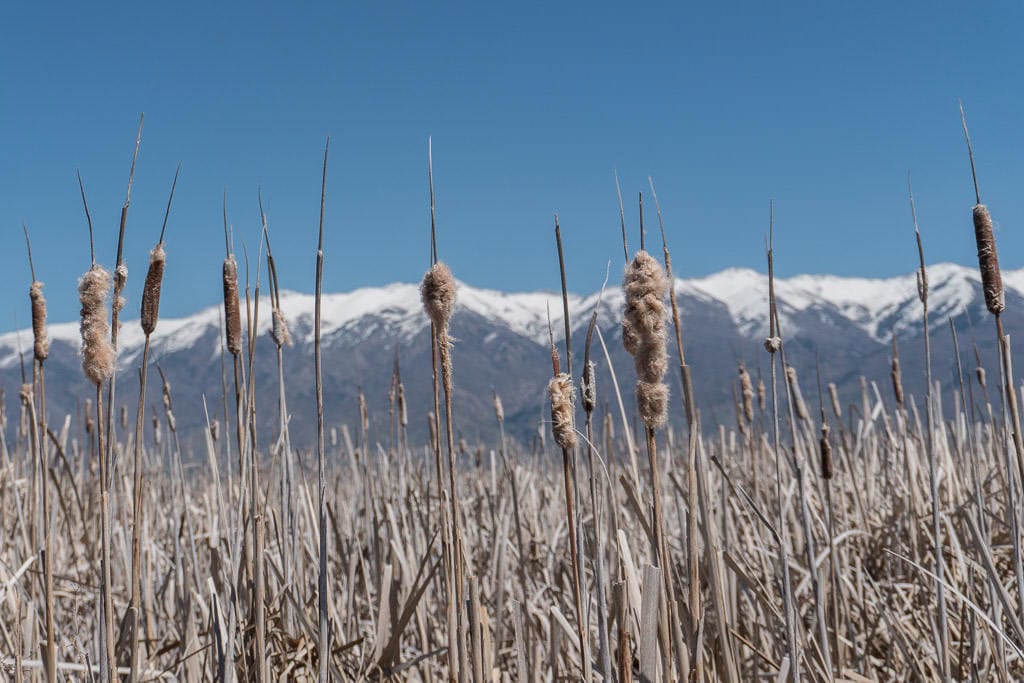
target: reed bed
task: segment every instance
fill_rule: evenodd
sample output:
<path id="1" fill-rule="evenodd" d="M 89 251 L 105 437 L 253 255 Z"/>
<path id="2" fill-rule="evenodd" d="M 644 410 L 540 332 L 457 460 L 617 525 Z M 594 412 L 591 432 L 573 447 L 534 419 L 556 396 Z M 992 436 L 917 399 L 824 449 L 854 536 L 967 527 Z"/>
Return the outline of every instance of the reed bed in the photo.
<path id="1" fill-rule="evenodd" d="M 770 279 L 766 344 L 769 385 L 750 361 L 722 381 L 734 385 L 735 421 L 702 425 L 684 345 L 685 325 L 671 287 L 673 269 L 659 205 L 663 260 L 646 250 L 641 211 L 640 251 L 630 260 L 621 208 L 627 308 L 615 319 L 590 318 L 582 366 L 574 373 L 564 262 L 575 236 L 555 225 L 566 334 L 563 358 L 551 337 L 552 380 L 536 401 L 549 404 L 550 421 L 530 448 L 507 437 L 500 388 L 478 400 L 494 402 L 490 439 L 475 450 L 453 434 L 459 346 L 457 280 L 438 258 L 432 156 L 428 164 L 431 199 L 430 267 L 421 288 L 435 371 L 432 405 L 408 405 L 396 354 L 390 386 L 359 388 L 389 396 L 388 414 L 374 420 L 363 399 L 350 427 L 323 402 L 319 329 L 327 160 L 325 151 L 316 275 L 316 406 L 285 405 L 283 357 L 293 352 L 278 289 L 291 278 L 274 264 L 262 201 L 254 296 L 241 288 L 225 211 L 223 423 L 209 411 L 200 451 L 182 452 L 173 404 L 203 398 L 176 396 L 159 366 L 163 411 L 154 408 L 147 440 L 144 395 L 139 397 L 135 429 L 113 429 L 113 405 L 101 402 L 116 370 L 106 305 L 117 314 L 127 279 L 92 262 L 81 283 L 84 372 L 94 385 L 83 420 L 46 414 L 42 363 L 47 359 L 45 304 L 30 256 L 35 365 L 19 390 L 23 414 L 0 437 L 0 675 L 9 680 L 323 681 L 348 680 L 486 681 L 1019 680 L 1024 678 L 1024 607 L 1020 545 L 1021 434 L 990 222 L 979 197 L 973 212 L 986 302 L 996 321 L 1001 354 L 1000 393 L 989 394 L 980 360 L 973 375 L 956 350 L 959 391 L 914 393 L 904 389 L 899 358 L 922 352 L 931 366 L 928 277 L 915 213 L 924 349 L 894 346 L 889 377 L 863 379 L 861 395 L 844 405 L 823 358 L 814 385 L 792 369 Z M 252 380 L 264 243 L 279 386 L 257 388 Z M 158 337 L 159 298 L 167 262 L 161 231 L 141 296 L 143 333 Z M 291 411 L 317 410 L 316 450 L 294 448 L 288 425 Z M 636 367 L 613 368 L 602 334 L 619 329 Z M 257 443 L 256 403 L 277 404 L 277 438 Z M 411 444 L 406 426 L 429 415 L 431 441 Z M 672 361 L 679 364 L 679 393 L 668 391 Z M 386 437 L 374 440 L 370 423 L 389 425 Z M 776 257 L 768 239 L 769 278 Z"/>

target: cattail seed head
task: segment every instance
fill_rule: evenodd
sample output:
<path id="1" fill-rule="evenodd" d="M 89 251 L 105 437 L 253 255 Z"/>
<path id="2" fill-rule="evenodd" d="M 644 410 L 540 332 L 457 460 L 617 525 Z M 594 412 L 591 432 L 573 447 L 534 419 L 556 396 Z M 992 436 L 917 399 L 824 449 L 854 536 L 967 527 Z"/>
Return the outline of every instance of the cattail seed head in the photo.
<path id="1" fill-rule="evenodd" d="M 241 353 L 242 346 L 240 309 L 238 283 L 237 264 L 233 256 L 228 256 L 223 263 L 222 273 L 225 316 L 225 331 L 227 348 L 232 355 L 236 356 Z"/>
<path id="2" fill-rule="evenodd" d="M 272 325 L 270 333 L 273 340 L 278 347 L 288 346 L 292 346 L 292 339 L 287 324 L 283 315 L 279 308 L 275 307 L 272 312 Z"/>
<path id="3" fill-rule="evenodd" d="M 504 415 L 503 404 L 501 398 L 495 391 L 494 396 L 494 409 L 496 418 L 499 423 L 502 423 L 504 420 Z"/>
<path id="4" fill-rule="evenodd" d="M 981 389 L 984 391 L 986 388 L 986 371 L 984 367 L 978 366 L 976 369 L 977 380 Z"/>
<path id="5" fill-rule="evenodd" d="M 166 259 L 162 242 L 159 242 L 150 253 L 149 266 L 145 280 L 142 298 L 141 311 L 141 326 L 145 335 L 149 337 L 155 329 L 159 314 L 159 309 L 162 281 Z"/>
<path id="6" fill-rule="evenodd" d="M 820 440 L 820 449 L 821 471 L 822 477 L 827 480 L 831 480 L 834 475 L 834 469 L 832 457 L 832 451 L 829 439 L 829 428 L 827 424 L 822 424 L 822 434 Z"/>
<path id="7" fill-rule="evenodd" d="M 978 204 L 973 207 L 973 219 L 978 253 L 979 267 L 986 306 L 993 315 L 1000 315 L 1005 307 L 1004 293 L 993 230 L 993 226 L 991 217 L 986 206 L 982 204 Z"/>
<path id="8" fill-rule="evenodd" d="M 424 308 L 434 325 L 439 330 L 446 329 L 454 308 L 456 297 L 456 282 L 448 266 L 441 261 L 433 265 L 424 276 L 420 287 L 421 297 Z"/>
<path id="9" fill-rule="evenodd" d="M 668 280 L 659 261 L 641 249 L 626 268 L 623 283 L 626 304 L 623 323 L 623 342 L 626 349 L 633 355 L 637 377 L 637 401 L 640 414 L 647 427 L 653 429 L 661 426 L 667 421 L 667 408 L 668 388 L 663 382 L 667 367 L 666 332 L 665 320 L 666 310 L 664 301 L 668 291 Z"/>
<path id="10" fill-rule="evenodd" d="M 650 383 L 638 380 L 636 388 L 637 403 L 639 412 L 646 426 L 651 429 L 655 429 L 664 425 L 667 420 L 669 391 L 667 385 L 661 382 Z"/>
<path id="11" fill-rule="evenodd" d="M 837 386 L 833 383 L 828 383 L 828 389 L 832 406 L 833 412 L 836 418 L 841 419 L 842 417 L 842 411 L 838 397 Z"/>
<path id="12" fill-rule="evenodd" d="M 114 310 L 118 313 L 123 310 L 126 302 L 124 297 L 121 295 L 127 282 L 128 272 L 126 264 L 122 262 L 116 266 L 114 273 Z"/>
<path id="13" fill-rule="evenodd" d="M 79 292 L 81 307 L 82 366 L 86 377 L 95 384 L 99 385 L 112 377 L 114 370 L 115 353 L 109 338 L 110 331 L 105 304 L 110 287 L 110 274 L 99 265 L 95 265 L 79 280 Z"/>
<path id="14" fill-rule="evenodd" d="M 162 434 L 160 421 L 156 415 L 152 416 L 153 434 L 154 446 L 158 449 L 160 448 L 162 441 Z"/>
<path id="15" fill-rule="evenodd" d="M 759 378 L 757 389 L 758 407 L 760 411 L 764 412 L 766 408 L 766 398 L 767 394 L 766 390 L 766 386 L 763 380 Z"/>
<path id="16" fill-rule="evenodd" d="M 559 373 L 550 380 L 548 387 L 548 392 L 551 404 L 552 422 L 552 431 L 556 443 L 564 450 L 570 450 L 576 447 L 577 441 L 573 421 L 573 387 L 571 377 L 566 373 Z"/>
<path id="17" fill-rule="evenodd" d="M 898 355 L 893 355 L 891 363 L 891 377 L 893 386 L 894 396 L 897 404 L 900 408 L 904 406 L 904 395 L 901 377 L 900 361 Z"/>
<path id="18" fill-rule="evenodd" d="M 400 424 L 405 428 L 408 424 L 408 420 L 404 385 L 400 383 L 398 384 L 397 395 L 398 407 L 400 418 Z"/>
<path id="19" fill-rule="evenodd" d="M 127 406 L 123 405 L 122 404 L 120 412 L 120 422 L 122 430 L 126 430 L 128 426 L 128 415 Z"/>
<path id="20" fill-rule="evenodd" d="M 792 366 L 787 366 L 786 371 L 787 379 L 789 383 L 793 404 L 798 418 L 802 420 L 809 420 L 809 414 L 800 389 L 796 369 Z"/>
<path id="21" fill-rule="evenodd" d="M 767 337 L 764 342 L 764 347 L 768 353 L 776 353 L 781 349 L 782 339 L 776 336 L 777 337 Z"/>
<path id="22" fill-rule="evenodd" d="M 744 366 L 740 364 L 739 371 L 739 377 L 744 415 L 747 422 L 753 421 L 753 398 L 754 394 L 751 379 L 749 374 Z"/>
<path id="23" fill-rule="evenodd" d="M 584 368 L 581 387 L 581 395 L 583 407 L 586 413 L 592 413 L 596 407 L 596 378 L 595 365 L 593 361 L 589 361 Z"/>
<path id="24" fill-rule="evenodd" d="M 215 419 L 210 423 L 210 433 L 212 441 L 215 443 L 217 442 L 219 435 L 219 431 L 220 425 L 219 420 Z"/>
<path id="25" fill-rule="evenodd" d="M 49 342 L 46 328 L 47 306 L 42 290 L 43 282 L 33 281 L 30 287 L 30 295 L 34 343 L 33 348 L 34 356 L 37 361 L 42 362 L 47 359 L 49 350 Z"/>
<path id="26" fill-rule="evenodd" d="M 916 278 L 917 289 L 919 300 L 923 303 L 927 303 L 928 289 L 928 283 L 926 271 L 922 268 L 918 268 L 915 272 Z"/>

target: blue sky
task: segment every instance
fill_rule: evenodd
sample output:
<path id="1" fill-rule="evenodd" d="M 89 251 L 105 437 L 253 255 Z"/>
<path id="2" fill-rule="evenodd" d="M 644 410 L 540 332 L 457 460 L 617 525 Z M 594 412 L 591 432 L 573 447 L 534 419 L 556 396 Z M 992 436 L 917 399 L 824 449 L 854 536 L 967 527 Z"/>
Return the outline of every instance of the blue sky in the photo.
<path id="1" fill-rule="evenodd" d="M 1003 267 L 1021 267 L 1024 96 L 1020 87 L 1024 11 L 1018 3 L 654 3 L 478 3 L 366 2 L 233 4 L 178 2 L 128 5 L 5 3 L 0 12 L 0 288 L 9 294 L 0 307 L 0 330 L 29 322 L 21 220 L 28 222 L 53 321 L 77 316 L 76 277 L 88 267 L 88 240 L 74 172 L 81 168 L 96 225 L 98 258 L 111 267 L 138 115 L 147 114 L 127 233 L 130 308 L 136 310 L 148 250 L 156 239 L 175 165 L 183 166 L 168 230 L 163 315 L 182 315 L 218 301 L 222 194 L 226 190 L 234 233 L 253 250 L 258 234 L 257 187 L 262 185 L 282 287 L 312 292 L 321 160 L 325 136 L 332 135 L 328 188 L 325 289 L 333 291 L 421 278 L 428 258 L 427 137 L 433 135 L 440 254 L 467 283 L 508 290 L 558 288 L 552 217 L 557 210 L 564 231 L 571 289 L 584 293 L 600 287 L 607 262 L 622 263 L 613 171 L 619 169 L 633 248 L 637 243 L 636 196 L 654 176 L 679 275 L 704 275 L 733 265 L 761 268 L 769 198 L 776 202 L 778 270 L 784 275 L 808 272 L 877 276 L 909 272 L 916 259 L 904 179 L 911 170 L 928 260 L 973 263 L 972 192 L 956 99 L 966 102 L 984 199 L 994 214 Z"/>

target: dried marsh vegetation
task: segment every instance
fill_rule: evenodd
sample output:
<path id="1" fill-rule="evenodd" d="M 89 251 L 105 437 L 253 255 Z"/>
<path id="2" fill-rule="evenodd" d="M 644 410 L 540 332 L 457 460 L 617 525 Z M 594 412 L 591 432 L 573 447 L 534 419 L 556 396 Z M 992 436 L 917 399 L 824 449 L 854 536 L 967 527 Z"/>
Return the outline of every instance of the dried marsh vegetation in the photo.
<path id="1" fill-rule="evenodd" d="M 956 345 L 957 391 L 944 395 L 933 386 L 928 274 L 912 196 L 923 348 L 893 345 L 888 377 L 863 379 L 861 394 L 845 404 L 822 357 L 815 378 L 793 369 L 774 294 L 774 216 L 769 216 L 766 356 L 744 359 L 721 382 L 733 385 L 735 415 L 730 424 L 702 424 L 685 343 L 686 326 L 673 290 L 673 265 L 656 193 L 663 258 L 649 251 L 640 196 L 639 249 L 631 259 L 620 195 L 625 307 L 619 320 L 590 317 L 581 364 L 574 365 L 570 317 L 564 259 L 578 235 L 554 223 L 565 332 L 561 349 L 550 331 L 551 378 L 537 389 L 537 405 L 549 403 L 550 420 L 531 449 L 506 438 L 502 386 L 476 400 L 494 402 L 490 444 L 473 451 L 454 432 L 459 360 L 457 282 L 438 254 L 432 151 L 428 153 L 431 258 L 420 289 L 433 367 L 430 405 L 409 405 L 396 350 L 390 386 L 364 388 L 388 396 L 387 439 L 372 440 L 362 387 L 359 415 L 340 416 L 325 399 L 320 332 L 328 156 L 325 147 L 315 279 L 314 354 L 316 405 L 286 404 L 284 358 L 294 351 L 280 302 L 281 283 L 296 275 L 277 271 L 261 195 L 258 255 L 241 283 L 224 201 L 223 395 L 177 397 L 159 366 L 161 402 L 147 419 L 145 387 L 167 261 L 164 241 L 177 175 L 139 299 L 145 341 L 134 430 L 122 405 L 119 431 L 113 420 L 118 318 L 128 294 L 127 266 L 121 257 L 132 181 L 122 211 L 114 276 L 97 263 L 84 184 L 79 180 L 90 236 L 90 264 L 80 283 L 83 370 L 91 385 L 82 420 L 47 415 L 44 367 L 49 356 L 45 301 L 28 245 L 33 362 L 18 391 L 22 413 L 0 432 L 0 673 L 14 681 L 326 681 L 359 680 L 482 681 L 1019 680 L 1024 676 L 1024 612 L 1020 509 L 1024 455 L 1010 343 L 1001 323 L 1006 310 L 989 212 L 975 183 L 974 223 L 985 304 L 994 318 L 1000 351 L 999 384 L 988 382 L 979 355 L 972 374 Z M 260 276 L 266 266 L 278 387 L 254 385 Z M 199 452 L 181 451 L 174 401 L 199 401 L 208 416 Z M 292 446 L 288 418 L 299 410 L 317 412 L 316 448 L 311 453 Z M 257 444 L 256 403 L 276 402 L 276 435 Z M 634 368 L 613 368 L 603 335 L 618 327 Z M 918 396 L 902 375 L 914 353 L 926 358 L 926 391 Z M 430 416 L 430 442 L 409 443 L 408 422 Z"/>

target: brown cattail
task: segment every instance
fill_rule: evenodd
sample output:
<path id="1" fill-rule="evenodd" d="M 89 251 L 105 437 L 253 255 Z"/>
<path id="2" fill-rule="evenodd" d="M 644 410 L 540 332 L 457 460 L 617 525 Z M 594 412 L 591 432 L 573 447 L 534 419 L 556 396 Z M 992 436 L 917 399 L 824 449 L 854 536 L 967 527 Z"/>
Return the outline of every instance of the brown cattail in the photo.
<path id="1" fill-rule="evenodd" d="M 397 393 L 398 409 L 400 417 L 400 423 L 402 427 L 406 427 L 408 424 L 408 420 L 404 385 L 400 382 L 398 385 Z"/>
<path id="2" fill-rule="evenodd" d="M 361 428 L 364 432 L 369 430 L 369 422 L 368 411 L 365 396 L 361 389 L 358 390 L 358 402 L 361 424 Z"/>
<path id="3" fill-rule="evenodd" d="M 142 298 L 141 311 L 141 326 L 145 335 L 149 337 L 155 329 L 158 320 L 161 289 L 166 258 L 162 242 L 159 242 L 150 253 L 149 266 L 145 280 Z"/>
<path id="4" fill-rule="evenodd" d="M 893 354 L 891 362 L 891 377 L 895 399 L 898 406 L 903 408 L 904 404 L 904 395 L 901 377 L 900 363 L 897 349 L 894 340 L 893 345 Z"/>
<path id="5" fill-rule="evenodd" d="M 433 264 L 423 278 L 420 289 L 422 301 L 426 312 L 437 329 L 442 330 L 446 329 L 454 308 L 456 297 L 456 282 L 448 266 L 441 262 Z"/>
<path id="6" fill-rule="evenodd" d="M 126 430 L 128 426 L 128 413 L 127 406 L 122 405 L 120 411 L 120 422 L 122 430 Z"/>
<path id="7" fill-rule="evenodd" d="M 993 230 L 992 220 L 986 206 L 979 203 L 973 207 L 973 219 L 978 253 L 979 267 L 986 306 L 992 315 L 1000 315 L 1005 307 L 1004 293 Z"/>
<path id="8" fill-rule="evenodd" d="M 292 340 L 285 318 L 279 308 L 274 307 L 272 314 L 272 325 L 270 333 L 273 340 L 278 347 L 288 346 L 292 346 Z"/>
<path id="9" fill-rule="evenodd" d="M 584 368 L 581 389 L 581 395 L 583 407 L 586 413 L 591 414 L 596 407 L 596 378 L 595 365 L 593 361 L 589 361 Z"/>
<path id="10" fill-rule="evenodd" d="M 976 369 L 977 380 L 981 389 L 984 391 L 986 388 L 986 371 L 984 367 L 978 366 Z"/>
<path id="11" fill-rule="evenodd" d="M 113 377 L 115 354 L 109 338 L 110 330 L 105 307 L 105 303 L 110 287 L 110 274 L 99 265 L 95 265 L 79 280 L 79 291 L 81 307 L 82 366 L 86 377 L 95 384 L 99 385 Z"/>
<path id="12" fill-rule="evenodd" d="M 666 424 L 669 393 L 667 385 L 661 382 L 649 383 L 638 380 L 636 391 L 638 407 L 640 414 L 648 428 L 655 429 Z"/>
<path id="13" fill-rule="evenodd" d="M 504 414 L 503 405 L 500 396 L 494 391 L 494 409 L 496 418 L 499 423 L 502 423 L 504 420 Z"/>
<path id="14" fill-rule="evenodd" d="M 225 331 L 227 348 L 232 355 L 237 356 L 241 353 L 242 346 L 240 309 L 238 283 L 237 264 L 233 256 L 228 256 L 223 263 L 223 286 L 225 317 Z"/>
<path id="15" fill-rule="evenodd" d="M 823 423 L 821 432 L 820 445 L 821 474 L 824 479 L 831 480 L 834 475 L 834 469 L 832 457 L 832 451 L 829 439 L 829 428 L 827 423 Z"/>
<path id="16" fill-rule="evenodd" d="M 212 441 L 215 443 L 218 441 L 220 424 L 218 419 L 214 419 L 210 424 L 210 433 Z"/>
<path id="17" fill-rule="evenodd" d="M 573 387 L 571 377 L 566 373 L 559 373 L 550 380 L 548 387 L 548 391 L 551 404 L 552 422 L 552 432 L 558 446 L 564 450 L 570 450 L 576 447 L 577 441 L 573 421 Z"/>
<path id="18" fill-rule="evenodd" d="M 659 261 L 641 249 L 626 268 L 623 282 L 626 304 L 623 323 L 623 344 L 633 356 L 638 379 L 637 386 L 637 398 L 640 414 L 648 428 L 658 428 L 666 422 L 668 389 L 663 380 L 667 367 L 665 312 L 664 300 L 668 289 L 668 281 Z"/>
<path id="19" fill-rule="evenodd" d="M 796 369 L 792 366 L 787 366 L 786 371 L 787 379 L 789 383 L 793 404 L 798 418 L 802 420 L 809 420 L 809 414 L 800 389 Z"/>
<path id="20" fill-rule="evenodd" d="M 747 422 L 753 421 L 753 399 L 754 393 L 750 376 L 745 367 L 741 364 L 739 367 L 739 377 L 744 415 Z"/>
<path id="21" fill-rule="evenodd" d="M 114 273 L 114 309 L 119 314 L 123 309 L 126 302 L 125 298 L 121 294 L 125 287 L 128 275 L 127 265 L 122 262 L 116 266 Z"/>
<path id="22" fill-rule="evenodd" d="M 833 383 L 828 383 L 828 389 L 834 415 L 838 419 L 842 419 L 842 411 L 838 397 L 837 386 Z"/>
<path id="23" fill-rule="evenodd" d="M 766 408 L 766 398 L 767 394 L 766 390 L 766 386 L 763 380 L 759 378 L 757 386 L 758 407 L 760 411 L 764 412 Z"/>
<path id="24" fill-rule="evenodd" d="M 157 416 L 154 415 L 152 418 L 153 432 L 153 438 L 155 447 L 159 449 L 162 443 L 162 437 L 160 421 Z"/>
<path id="25" fill-rule="evenodd" d="M 30 294 L 34 343 L 33 349 L 35 359 L 40 362 L 47 360 L 49 349 L 49 342 L 46 329 L 47 305 L 42 290 L 43 282 L 33 281 L 30 287 Z"/>

